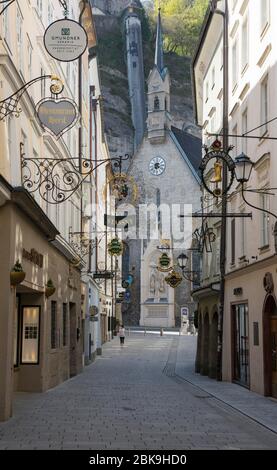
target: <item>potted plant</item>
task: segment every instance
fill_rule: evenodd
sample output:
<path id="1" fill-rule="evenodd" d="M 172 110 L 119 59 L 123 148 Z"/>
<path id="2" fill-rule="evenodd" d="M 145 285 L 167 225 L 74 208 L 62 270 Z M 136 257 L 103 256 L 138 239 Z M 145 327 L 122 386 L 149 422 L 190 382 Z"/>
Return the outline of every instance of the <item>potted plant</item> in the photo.
<path id="1" fill-rule="evenodd" d="M 56 289 L 54 285 L 52 280 L 50 279 L 49 279 L 46 285 L 45 292 L 45 294 L 47 298 L 53 295 Z"/>
<path id="2" fill-rule="evenodd" d="M 26 274 L 23 270 L 23 268 L 18 259 L 15 264 L 10 273 L 10 279 L 11 285 L 15 285 L 13 286 L 20 284 L 25 278 Z"/>

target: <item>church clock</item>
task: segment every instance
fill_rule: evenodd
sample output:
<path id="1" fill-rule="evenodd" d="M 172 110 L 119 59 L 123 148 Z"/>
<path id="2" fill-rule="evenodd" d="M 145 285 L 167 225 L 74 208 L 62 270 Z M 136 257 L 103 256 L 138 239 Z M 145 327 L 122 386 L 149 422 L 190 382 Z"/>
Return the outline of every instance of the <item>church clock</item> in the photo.
<path id="1" fill-rule="evenodd" d="M 154 176 L 158 176 L 160 175 L 164 172 L 166 167 L 166 163 L 164 159 L 162 157 L 158 156 L 153 158 L 152 158 L 149 165 L 149 169 L 152 175 L 153 174 Z"/>

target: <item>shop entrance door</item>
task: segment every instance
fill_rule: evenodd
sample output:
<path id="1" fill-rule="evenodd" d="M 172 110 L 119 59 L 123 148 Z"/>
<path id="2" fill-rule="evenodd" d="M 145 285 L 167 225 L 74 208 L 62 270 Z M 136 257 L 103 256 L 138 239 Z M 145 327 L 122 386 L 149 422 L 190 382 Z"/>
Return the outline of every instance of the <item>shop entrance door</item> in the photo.
<path id="1" fill-rule="evenodd" d="M 249 336 L 248 313 L 248 304 L 241 304 L 233 306 L 233 361 L 234 381 L 244 386 L 249 387 L 250 382 L 249 377 Z"/>
<path id="2" fill-rule="evenodd" d="M 72 377 L 76 375 L 77 365 L 76 360 L 77 362 L 77 353 L 76 349 L 77 337 L 77 329 L 76 308 L 76 304 L 74 303 L 70 303 L 69 306 L 70 329 L 70 358 L 69 365 L 70 373 L 70 377 Z"/>
<path id="3" fill-rule="evenodd" d="M 272 388 L 272 396 L 277 399 L 277 316 L 273 317 L 271 317 L 270 325 L 271 347 L 271 356 L 272 372 L 271 376 Z"/>

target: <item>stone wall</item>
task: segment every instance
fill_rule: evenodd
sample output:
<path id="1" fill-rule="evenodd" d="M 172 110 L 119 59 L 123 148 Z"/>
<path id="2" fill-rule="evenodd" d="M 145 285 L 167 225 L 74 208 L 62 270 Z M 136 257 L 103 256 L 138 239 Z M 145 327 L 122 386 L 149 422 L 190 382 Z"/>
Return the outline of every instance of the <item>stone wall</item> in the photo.
<path id="1" fill-rule="evenodd" d="M 93 6 L 99 8 L 99 9 L 108 14 L 114 15 L 118 15 L 127 7 L 130 2 L 130 0 L 91 0 L 92 7 Z"/>

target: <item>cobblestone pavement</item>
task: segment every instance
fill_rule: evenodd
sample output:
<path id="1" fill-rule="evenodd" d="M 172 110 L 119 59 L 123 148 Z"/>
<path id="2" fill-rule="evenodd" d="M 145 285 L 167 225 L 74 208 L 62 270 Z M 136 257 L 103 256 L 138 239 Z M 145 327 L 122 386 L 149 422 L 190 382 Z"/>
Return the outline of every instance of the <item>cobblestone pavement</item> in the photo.
<path id="1" fill-rule="evenodd" d="M 183 449 L 277 449 L 277 435 L 215 398 L 177 376 L 175 372 L 178 345 L 181 341 L 193 345 L 194 338 L 184 337 L 132 334 L 126 340 L 126 344 L 122 349 L 117 338 L 103 347 L 103 355 L 80 375 L 43 394 L 18 393 L 15 400 L 14 417 L 5 423 L 0 423 L 0 449 L 145 449 Z"/>

